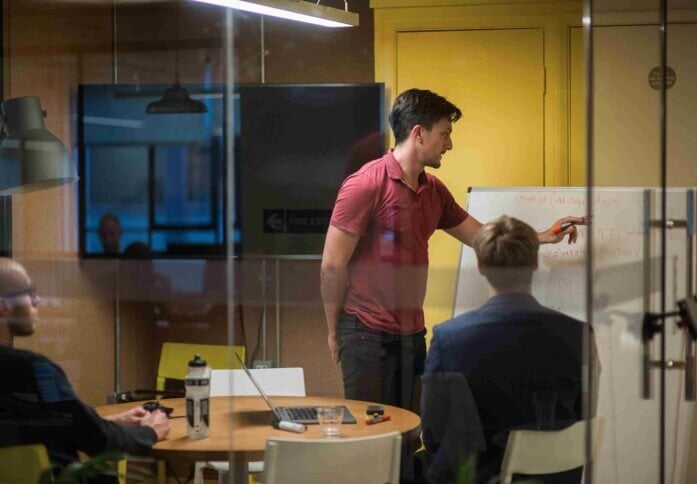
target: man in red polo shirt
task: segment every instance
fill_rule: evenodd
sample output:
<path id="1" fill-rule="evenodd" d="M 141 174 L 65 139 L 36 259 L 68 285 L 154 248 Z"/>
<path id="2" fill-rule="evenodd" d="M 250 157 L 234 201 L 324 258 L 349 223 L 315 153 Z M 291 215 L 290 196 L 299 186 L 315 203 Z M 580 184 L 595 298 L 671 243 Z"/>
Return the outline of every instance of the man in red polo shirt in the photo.
<path id="1" fill-rule="evenodd" d="M 440 167 L 442 156 L 453 147 L 451 139 L 452 126 L 461 116 L 461 111 L 446 99 L 430 91 L 412 89 L 399 94 L 388 119 L 396 140 L 395 148 L 381 158 L 368 163 L 344 181 L 339 191 L 326 237 L 321 266 L 321 288 L 328 328 L 328 346 L 334 363 L 341 361 L 345 398 L 377 402 L 413 409 L 418 408 L 418 400 L 414 398 L 415 383 L 423 371 L 426 352 L 423 308 L 428 268 L 428 240 L 437 228 L 442 230 L 469 246 L 482 224 L 460 207 L 443 183 L 423 169 Z M 550 229 L 539 234 L 540 243 L 559 243 L 568 233 L 570 242 L 576 241 L 577 233 L 573 225 L 558 233 Z M 566 217 L 556 222 L 585 223 L 584 217 Z"/>

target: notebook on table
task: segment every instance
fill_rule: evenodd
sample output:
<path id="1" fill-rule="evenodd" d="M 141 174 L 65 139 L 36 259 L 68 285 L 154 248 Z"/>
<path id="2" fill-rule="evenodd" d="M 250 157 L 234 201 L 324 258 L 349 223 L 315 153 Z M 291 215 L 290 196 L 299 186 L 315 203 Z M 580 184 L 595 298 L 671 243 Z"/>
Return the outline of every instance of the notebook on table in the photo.
<path id="1" fill-rule="evenodd" d="M 278 420 L 282 420 L 305 424 L 318 424 L 316 406 L 290 406 L 280 407 L 273 404 L 258 382 L 237 353 L 235 353 L 244 371 L 257 390 Z M 343 410 L 343 424 L 354 424 L 358 422 L 346 406 L 342 406 Z"/>

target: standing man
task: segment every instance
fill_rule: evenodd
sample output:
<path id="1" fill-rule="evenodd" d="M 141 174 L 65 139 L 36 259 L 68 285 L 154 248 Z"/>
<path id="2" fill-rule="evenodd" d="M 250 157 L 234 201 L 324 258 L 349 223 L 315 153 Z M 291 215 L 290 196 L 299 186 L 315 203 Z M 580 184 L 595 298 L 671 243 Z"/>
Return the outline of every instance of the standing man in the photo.
<path id="1" fill-rule="evenodd" d="M 328 344 L 331 357 L 336 364 L 341 361 L 345 398 L 379 402 L 414 409 L 418 408 L 418 399 L 414 398 L 415 382 L 422 373 L 426 351 L 423 307 L 428 267 L 428 240 L 436 229 L 441 229 L 468 246 L 482 225 L 457 204 L 445 185 L 434 176 L 424 171 L 425 167 L 440 168 L 442 156 L 453 147 L 451 139 L 452 126 L 461 116 L 461 111 L 446 99 L 428 90 L 409 89 L 397 97 L 388 119 L 396 141 L 395 148 L 381 158 L 368 163 L 344 181 L 339 191 L 326 237 L 321 267 L 321 288 L 328 328 Z M 550 229 L 539 234 L 540 243 L 558 243 L 568 234 L 570 243 L 575 241 L 577 234 L 573 225 L 560 232 Z M 585 223 L 583 217 L 567 217 L 557 222 Z"/>
<path id="2" fill-rule="evenodd" d="M 79 400 L 61 368 L 44 356 L 28 351 L 13 348 L 14 337 L 30 337 L 34 332 L 37 316 L 39 299 L 28 275 L 20 264 L 10 259 L 0 258 L 0 372 L 3 382 L 0 386 L 0 446 L 41 443 L 46 446 L 52 463 L 65 464 L 78 459 L 78 450 L 92 456 L 107 451 L 122 451 L 132 454 L 146 454 L 154 443 L 167 437 L 170 427 L 167 416 L 159 410 L 150 413 L 139 407 L 105 419 L 98 416 L 94 410 Z"/>

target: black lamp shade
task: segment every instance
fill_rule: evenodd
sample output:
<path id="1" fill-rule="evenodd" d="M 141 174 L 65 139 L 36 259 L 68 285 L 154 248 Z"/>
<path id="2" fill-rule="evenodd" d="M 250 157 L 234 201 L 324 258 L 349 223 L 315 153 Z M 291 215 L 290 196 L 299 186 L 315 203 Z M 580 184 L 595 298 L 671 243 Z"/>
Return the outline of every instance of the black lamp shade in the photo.
<path id="1" fill-rule="evenodd" d="M 207 113 L 207 108 L 205 104 L 197 100 L 191 99 L 186 89 L 177 84 L 165 90 L 163 97 L 159 100 L 149 103 L 145 111 L 150 114 L 162 114 Z"/>

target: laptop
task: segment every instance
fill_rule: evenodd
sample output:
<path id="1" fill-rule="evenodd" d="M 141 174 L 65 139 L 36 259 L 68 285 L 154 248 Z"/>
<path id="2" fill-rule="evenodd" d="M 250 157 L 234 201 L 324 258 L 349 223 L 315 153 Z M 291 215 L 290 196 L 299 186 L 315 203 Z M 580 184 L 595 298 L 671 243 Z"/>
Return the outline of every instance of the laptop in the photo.
<path id="1" fill-rule="evenodd" d="M 258 382 L 237 353 L 235 355 L 239 361 L 243 370 L 278 420 L 282 420 L 305 424 L 318 424 L 316 406 L 300 406 L 278 407 L 273 405 L 271 401 Z M 357 422 L 355 418 L 346 406 L 342 406 L 343 410 L 343 424 L 356 424 Z"/>

